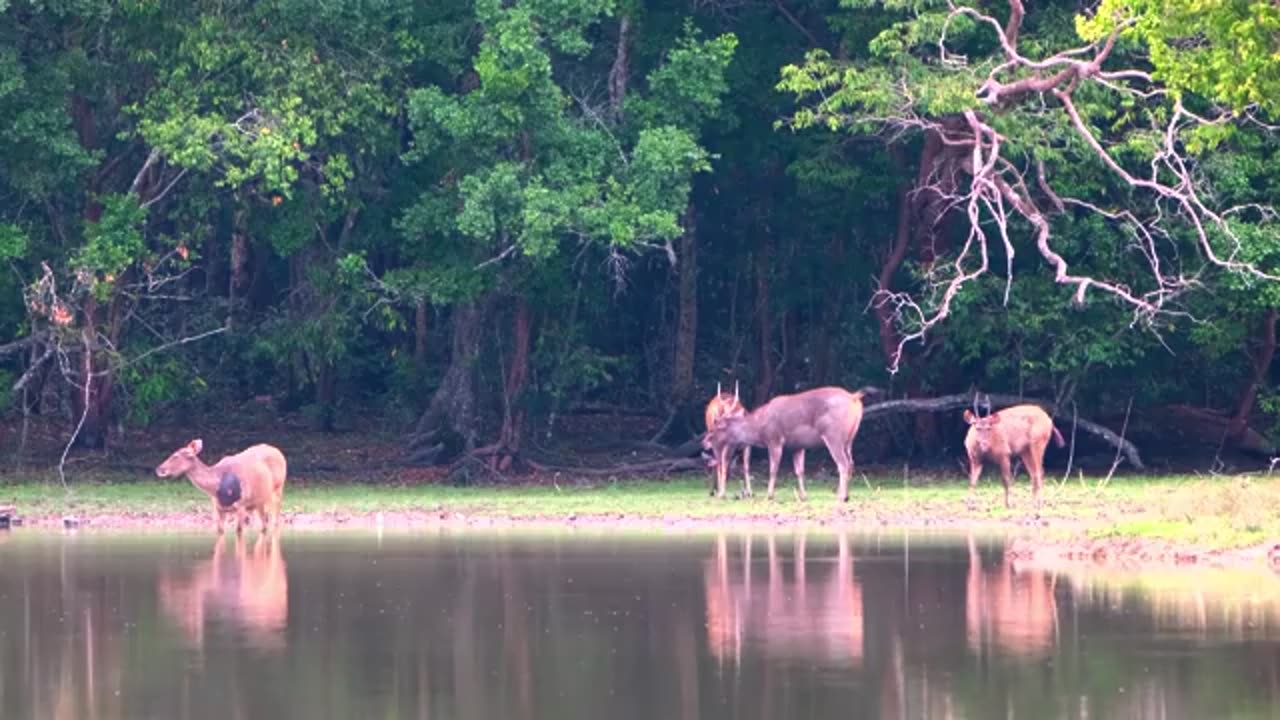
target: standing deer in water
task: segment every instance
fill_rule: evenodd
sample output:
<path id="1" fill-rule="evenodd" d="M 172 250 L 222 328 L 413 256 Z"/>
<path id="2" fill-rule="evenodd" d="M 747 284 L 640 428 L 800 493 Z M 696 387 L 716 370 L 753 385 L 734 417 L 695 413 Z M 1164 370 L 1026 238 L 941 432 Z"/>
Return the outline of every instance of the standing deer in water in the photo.
<path id="1" fill-rule="evenodd" d="M 704 438 L 703 446 L 718 455 L 730 448 L 760 446 L 768 449 L 770 469 L 767 498 L 773 500 L 777 474 L 784 446 L 793 449 L 793 461 L 798 483 L 798 495 L 801 500 L 807 499 L 804 483 L 804 454 L 806 449 L 825 445 L 837 465 L 839 476 L 837 502 L 845 502 L 848 498 L 848 483 L 853 464 L 851 447 L 860 425 L 863 412 L 862 400 L 869 388 L 853 392 L 837 387 L 822 387 L 791 395 L 779 395 L 750 413 L 738 416 L 721 417 Z"/>
<path id="2" fill-rule="evenodd" d="M 234 512 L 237 519 L 236 530 L 238 534 L 243 532 L 248 514 L 256 512 L 260 518 L 263 533 L 278 525 L 287 468 L 285 457 L 279 449 L 267 444 L 254 445 L 234 455 L 224 457 L 212 466 L 206 465 L 197 457 L 202 448 L 202 440 L 195 439 L 175 452 L 155 470 L 156 474 L 160 478 L 186 475 L 195 486 L 210 496 L 217 533 L 223 533 L 226 515 Z"/>
<path id="3" fill-rule="evenodd" d="M 716 395 L 708 402 L 704 414 L 705 423 L 708 432 L 714 427 L 719 418 L 744 415 L 746 411 L 739 398 L 739 386 L 735 380 L 735 392 L 731 395 L 722 391 L 718 382 Z M 720 498 L 725 497 L 729 463 L 728 457 L 729 449 L 726 445 L 720 453 L 708 456 L 708 465 L 715 471 L 710 484 L 710 494 Z M 752 494 L 749 470 L 750 446 L 743 448 L 742 458 L 744 475 L 743 480 L 743 496 L 749 498 Z"/>
<path id="4" fill-rule="evenodd" d="M 964 418 L 969 427 L 965 440 L 969 463 L 969 501 L 972 501 L 978 479 L 982 473 L 984 460 L 995 461 L 1001 470 L 1006 508 L 1010 508 L 1011 460 L 1014 455 L 1020 457 L 1030 476 L 1036 508 L 1040 507 L 1040 493 L 1043 482 L 1043 458 L 1051 433 L 1060 448 L 1066 443 L 1046 412 L 1037 405 L 1026 404 L 1009 407 L 981 418 L 966 408 Z"/>

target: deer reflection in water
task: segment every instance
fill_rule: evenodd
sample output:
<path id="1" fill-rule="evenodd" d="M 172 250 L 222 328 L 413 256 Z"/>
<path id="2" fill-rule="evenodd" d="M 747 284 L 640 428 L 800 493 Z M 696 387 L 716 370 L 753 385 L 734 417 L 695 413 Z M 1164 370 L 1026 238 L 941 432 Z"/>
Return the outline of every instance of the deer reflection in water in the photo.
<path id="1" fill-rule="evenodd" d="M 713 554 L 704 564 L 704 582 L 708 639 L 711 654 L 719 660 L 740 663 L 744 641 L 752 643 L 764 656 L 787 659 L 808 659 L 817 654 L 828 660 L 860 665 L 863 657 L 863 607 L 861 590 L 855 579 L 849 541 L 844 534 L 839 535 L 836 561 L 809 568 L 804 534 L 794 536 L 791 577 L 784 574 L 775 536 L 767 537 L 767 571 L 760 576 L 752 572 L 752 538 L 749 534 L 741 540 L 740 564 L 730 562 L 729 542 L 723 534 L 717 537 Z"/>
<path id="2" fill-rule="evenodd" d="M 242 535 L 234 538 L 234 550 L 228 555 L 224 538 L 220 536 L 214 545 L 212 557 L 196 566 L 185 578 L 163 573 L 158 580 L 158 591 L 161 608 L 195 649 L 203 649 L 206 623 L 210 618 L 226 623 L 245 633 L 248 646 L 271 650 L 282 650 L 285 646 L 284 633 L 288 617 L 288 588 L 286 566 L 280 547 L 280 534 L 259 535 L 251 550 Z"/>
<path id="3" fill-rule="evenodd" d="M 1010 557 L 1004 556 L 996 569 L 984 569 L 972 535 L 968 536 L 969 566 L 966 582 L 965 614 L 968 648 L 976 654 L 984 654 L 993 647 L 1008 654 L 1023 656 L 1046 656 L 1052 651 L 1057 639 L 1058 620 L 1056 596 L 1056 573 L 1039 569 L 1018 569 Z"/>

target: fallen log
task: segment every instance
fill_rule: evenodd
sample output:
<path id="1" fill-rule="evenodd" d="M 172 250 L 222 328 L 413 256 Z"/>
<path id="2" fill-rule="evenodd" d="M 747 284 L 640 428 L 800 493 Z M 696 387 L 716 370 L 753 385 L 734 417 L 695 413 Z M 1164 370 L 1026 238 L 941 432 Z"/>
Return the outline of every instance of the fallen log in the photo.
<path id="1" fill-rule="evenodd" d="M 909 412 L 940 412 L 970 407 L 974 402 L 974 395 L 965 393 L 931 398 L 892 400 L 865 406 L 863 421 L 887 414 Z M 1082 430 L 1096 436 L 1121 451 L 1132 467 L 1139 470 L 1145 469 L 1135 445 L 1105 427 L 1077 416 L 1073 422 Z M 1040 406 L 1057 419 L 1064 415 L 1055 404 L 1038 400 L 998 394 L 993 395 L 981 394 L 982 400 L 991 402 L 992 410 L 1019 404 L 1034 404 Z"/>
<path id="2" fill-rule="evenodd" d="M 541 472 L 562 474 L 572 476 L 603 476 L 648 473 L 666 474 L 705 468 L 705 462 L 700 459 L 687 459 L 681 458 L 659 460 L 617 465 L 600 468 L 569 466 L 546 465 L 532 461 L 527 461 L 530 467 Z"/>
<path id="3" fill-rule="evenodd" d="M 1232 427 L 1233 417 L 1217 411 L 1185 405 L 1173 404 L 1159 408 L 1159 419 L 1155 421 L 1156 425 L 1174 429 L 1182 437 L 1195 443 L 1213 447 L 1228 446 L 1257 456 L 1270 457 L 1276 453 L 1277 448 L 1267 437 L 1247 425 L 1239 428 Z"/>

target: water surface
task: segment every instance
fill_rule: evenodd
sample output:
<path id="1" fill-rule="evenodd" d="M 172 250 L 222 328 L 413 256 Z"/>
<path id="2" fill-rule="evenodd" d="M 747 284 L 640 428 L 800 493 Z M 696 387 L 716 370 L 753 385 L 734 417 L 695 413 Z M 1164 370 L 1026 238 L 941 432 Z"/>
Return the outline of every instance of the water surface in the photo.
<path id="1" fill-rule="evenodd" d="M 277 542 L 190 535 L 55 534 L 26 531 L 0 535 L 0 715 L 7 718 L 918 718 L 1197 718 L 1280 717 L 1280 582 L 1268 574 L 1174 573 L 1143 577 L 1035 571 L 1005 560 L 998 544 L 959 540 L 807 534 L 653 536 L 599 532 L 550 534 L 448 531 L 402 535 L 290 533 Z"/>

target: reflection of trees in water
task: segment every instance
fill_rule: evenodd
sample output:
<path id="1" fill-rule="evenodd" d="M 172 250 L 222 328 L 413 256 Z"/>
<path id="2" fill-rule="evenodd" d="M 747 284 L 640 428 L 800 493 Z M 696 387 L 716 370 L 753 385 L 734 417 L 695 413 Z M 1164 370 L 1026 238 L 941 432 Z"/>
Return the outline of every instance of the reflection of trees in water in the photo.
<path id="1" fill-rule="evenodd" d="M 1142 627 L 1159 632 L 1177 632 L 1181 637 L 1213 641 L 1280 641 L 1280 579 L 1270 573 L 1221 570 L 1209 570 L 1198 572 L 1196 584 L 1191 585 L 1176 573 L 1158 572 L 1135 576 L 1074 568 L 1064 574 L 1079 606 L 1112 612 L 1122 612 L 1137 619 Z"/>
<path id="2" fill-rule="evenodd" d="M 1263 711 L 1280 692 L 1280 654 L 1270 645 L 1240 645 L 1247 638 L 1267 638 L 1280 610 L 1280 598 L 1252 597 L 1219 603 L 1182 583 L 1151 594 L 1090 591 L 1044 568 L 1020 567 L 999 548 L 976 544 L 872 547 L 864 544 L 853 554 L 848 539 L 837 536 L 835 553 L 819 534 L 785 540 L 764 538 L 767 557 L 761 558 L 761 539 L 716 538 L 703 568 L 708 652 L 720 667 L 711 694 L 735 694 L 734 717 L 830 716 L 834 707 L 854 709 L 855 716 L 885 718 L 1215 717 L 1226 707 L 1245 713 Z M 832 619 L 853 614 L 831 592 L 836 587 L 855 588 L 860 631 L 857 653 L 836 653 L 841 626 Z M 1188 628 L 1205 627 L 1203 617 L 1217 617 L 1221 631 L 1209 635 L 1230 643 L 1212 651 L 1203 646 L 1181 654 Z M 851 570 L 848 584 L 832 575 L 833 566 Z M 1263 634 L 1248 635 L 1250 622 Z M 1158 654 L 1141 648 L 1167 646 Z"/>
<path id="3" fill-rule="evenodd" d="M 288 580 L 278 532 L 267 535 L 259 534 L 250 550 L 243 536 L 236 536 L 231 554 L 226 553 L 227 542 L 221 536 L 215 541 L 211 558 L 199 564 L 183 576 L 163 572 L 157 583 L 160 605 L 165 614 L 178 628 L 193 649 L 204 650 L 206 624 L 214 619 L 243 631 L 248 646 L 281 652 L 285 646 L 284 632 L 288 622 Z"/>
<path id="4" fill-rule="evenodd" d="M 608 535 L 522 543 L 446 533 L 380 547 L 339 537 L 291 544 L 287 572 L 279 546 L 223 544 L 189 564 L 156 563 L 154 547 L 141 554 L 102 552 L 77 541 L 7 564 L 0 576 L 0 705 L 4 717 L 372 717 L 527 718 L 548 716 L 702 718 L 843 717 L 894 718 L 1213 717 L 1266 712 L 1280 685 L 1280 667 L 1274 642 L 1280 593 L 1220 594 L 1178 586 L 1140 588 L 1016 566 L 996 546 L 863 543 L 855 536 L 824 533 L 714 537 L 670 543 Z"/>
<path id="5" fill-rule="evenodd" d="M 6 561 L 0 578 L 0 716 L 46 718 L 53 720 L 96 718 L 107 720 L 126 717 L 122 697 L 125 681 L 122 659 L 126 646 L 120 608 L 132 598 L 126 583 L 92 582 L 79 572 L 84 562 L 64 544 L 43 549 L 20 562 Z"/>

